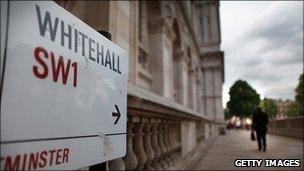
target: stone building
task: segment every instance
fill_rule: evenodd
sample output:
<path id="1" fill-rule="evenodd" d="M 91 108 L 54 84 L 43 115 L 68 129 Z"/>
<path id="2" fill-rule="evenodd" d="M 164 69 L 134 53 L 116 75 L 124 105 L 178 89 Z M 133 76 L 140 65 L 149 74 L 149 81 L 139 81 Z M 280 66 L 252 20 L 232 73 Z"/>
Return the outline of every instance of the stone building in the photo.
<path id="1" fill-rule="evenodd" d="M 279 100 L 275 100 L 276 106 L 277 107 L 276 112 L 277 112 L 276 115 L 276 119 L 283 119 L 287 118 L 287 116 L 288 106 L 292 104 L 292 102 L 293 101 L 289 100 L 284 101 L 280 99 Z"/>
<path id="2" fill-rule="evenodd" d="M 111 161 L 108 165 L 110 169 L 157 169 L 166 168 L 185 169 L 191 166 L 216 135 L 219 127 L 223 126 L 224 117 L 222 105 L 222 85 L 224 81 L 224 64 L 223 53 L 220 49 L 221 37 L 220 30 L 219 1 L 213 1 L 90 1 L 55 1 L 61 6 L 96 30 L 103 30 L 111 33 L 113 42 L 117 44 L 128 52 L 129 62 L 127 113 L 128 118 L 127 129 L 127 152 L 125 157 Z"/>

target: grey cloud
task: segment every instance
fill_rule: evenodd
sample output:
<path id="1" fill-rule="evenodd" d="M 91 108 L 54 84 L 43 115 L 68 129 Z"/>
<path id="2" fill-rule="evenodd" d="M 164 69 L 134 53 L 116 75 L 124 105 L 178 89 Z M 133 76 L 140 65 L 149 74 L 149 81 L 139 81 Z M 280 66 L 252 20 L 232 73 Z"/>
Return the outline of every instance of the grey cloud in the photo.
<path id="1" fill-rule="evenodd" d="M 303 7 L 300 4 L 294 5 L 284 2 L 287 8 L 280 6 L 274 7 L 267 13 L 262 16 L 259 21 L 255 22 L 249 31 L 242 37 L 249 39 L 254 42 L 259 40 L 263 42 L 263 48 L 259 49 L 257 53 L 262 55 L 266 53 L 270 53 L 275 54 L 282 57 L 278 60 L 277 56 L 270 56 L 270 62 L 277 65 L 297 63 L 302 61 L 303 57 L 303 15 L 298 15 L 303 11 Z M 281 54 L 276 54 L 275 51 L 281 52 Z"/>
<path id="2" fill-rule="evenodd" d="M 290 44 L 282 46 L 278 46 L 274 48 L 269 48 L 268 50 L 262 51 L 260 51 L 256 52 L 260 55 L 260 59 L 270 64 L 279 66 L 283 65 L 287 65 L 299 63 L 302 63 L 303 59 L 303 47 L 290 43 Z"/>
<path id="3" fill-rule="evenodd" d="M 299 15 L 303 10 L 303 4 L 299 3 L 291 2 L 274 2 L 269 9 L 260 16 L 259 20 L 252 24 L 251 28 L 247 32 L 251 35 L 256 38 L 269 38 L 273 40 L 282 40 L 287 41 L 291 36 L 291 34 L 302 32 L 303 24 L 303 15 Z"/>
<path id="4" fill-rule="evenodd" d="M 255 59 L 251 60 L 245 61 L 245 66 L 248 66 L 246 67 L 251 66 L 257 66 L 263 63 L 264 62 L 258 59 Z"/>
<path id="5" fill-rule="evenodd" d="M 268 90 L 265 92 L 265 96 L 268 97 L 278 98 L 285 99 L 294 99 L 290 97 L 295 95 L 294 91 L 294 87 L 283 87 L 273 88 L 273 86 L 266 89 Z"/>
<path id="6" fill-rule="evenodd" d="M 294 95 L 294 90 L 298 81 L 299 74 L 303 72 L 303 4 L 299 3 L 281 2 L 274 2 L 276 3 L 255 21 L 250 25 L 248 25 L 246 31 L 240 33 L 230 40 L 225 43 L 225 66 L 226 81 L 224 89 L 227 94 L 230 87 L 237 79 L 242 79 L 246 80 L 256 88 L 263 96 L 276 98 L 289 99 L 293 99 Z"/>
<path id="7" fill-rule="evenodd" d="M 253 70 L 249 70 L 240 75 L 240 77 L 249 79 L 250 80 L 254 80 L 258 82 L 266 82 L 264 81 L 271 82 L 277 82 L 283 79 L 282 76 L 281 76 L 276 73 L 274 73 L 266 69 L 259 67 L 257 67 L 255 73 Z"/>
<path id="8" fill-rule="evenodd" d="M 303 53 L 302 55 L 300 51 L 295 51 L 297 52 L 289 52 L 293 55 L 290 55 L 288 58 L 276 60 L 272 60 L 273 64 L 278 66 L 285 65 L 293 64 L 298 63 L 300 64 L 303 63 Z"/>

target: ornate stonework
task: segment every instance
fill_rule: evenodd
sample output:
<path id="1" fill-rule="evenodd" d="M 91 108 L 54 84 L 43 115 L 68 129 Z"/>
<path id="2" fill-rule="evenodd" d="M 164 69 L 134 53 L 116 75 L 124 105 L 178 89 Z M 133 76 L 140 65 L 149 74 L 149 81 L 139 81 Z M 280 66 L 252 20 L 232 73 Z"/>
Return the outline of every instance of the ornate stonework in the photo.
<path id="1" fill-rule="evenodd" d="M 123 160 L 118 159 L 109 162 L 110 169 L 145 170 L 158 169 L 184 169 L 201 150 L 200 144 L 210 141 L 217 132 L 215 128 L 223 123 L 223 114 L 221 93 L 224 80 L 224 55 L 220 48 L 220 41 L 219 2 L 197 1 L 76 1 L 55 1 L 60 5 L 97 30 L 106 30 L 112 34 L 112 41 L 128 52 L 129 62 L 127 113 L 128 118 L 127 129 L 127 153 Z"/>

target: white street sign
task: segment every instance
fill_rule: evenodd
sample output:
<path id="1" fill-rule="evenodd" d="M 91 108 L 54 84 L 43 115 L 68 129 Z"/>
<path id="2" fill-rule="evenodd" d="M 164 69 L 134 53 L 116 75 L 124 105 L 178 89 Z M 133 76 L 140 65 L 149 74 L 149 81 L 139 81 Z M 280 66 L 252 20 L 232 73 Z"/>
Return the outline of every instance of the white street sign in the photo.
<path id="1" fill-rule="evenodd" d="M 5 51 L 5 56 L 3 83 L 1 98 L 1 169 L 29 170 L 74 169 L 92 165 L 124 156 L 126 151 L 126 108 L 127 92 L 126 88 L 127 82 L 127 53 L 122 49 L 104 37 L 80 20 L 53 2 L 41 1 L 34 2 L 30 1 L 11 1 L 9 3 L 8 23 L 2 23 L 8 25 L 6 46 L 1 51 Z"/>

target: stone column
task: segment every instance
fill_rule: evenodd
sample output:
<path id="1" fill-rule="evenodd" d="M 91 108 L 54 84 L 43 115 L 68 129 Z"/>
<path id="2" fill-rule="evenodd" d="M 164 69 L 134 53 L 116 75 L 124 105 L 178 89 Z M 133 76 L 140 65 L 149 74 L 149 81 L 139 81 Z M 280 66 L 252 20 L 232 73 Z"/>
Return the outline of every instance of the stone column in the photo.
<path id="1" fill-rule="evenodd" d="M 166 149 L 165 159 L 169 166 L 171 166 L 173 164 L 173 160 L 172 160 L 170 155 L 171 153 L 172 148 L 170 138 L 169 139 L 170 135 L 170 126 L 168 121 L 167 120 L 164 124 L 164 142 Z"/>
<path id="2" fill-rule="evenodd" d="M 110 170 L 125 170 L 125 166 L 124 162 L 122 158 L 117 158 L 119 159 L 115 159 L 108 162 L 109 171 Z"/>
<path id="3" fill-rule="evenodd" d="M 144 149 L 146 153 L 147 159 L 146 163 L 145 164 L 144 170 L 154 170 L 154 169 L 151 165 L 151 163 L 154 157 L 154 153 L 151 145 L 151 129 L 152 123 L 151 123 L 147 120 L 146 124 L 145 122 L 144 131 Z"/>
<path id="4" fill-rule="evenodd" d="M 125 165 L 125 169 L 128 170 L 132 170 L 136 168 L 138 162 L 135 154 L 133 150 L 133 141 L 132 141 L 134 137 L 134 133 L 132 131 L 134 124 L 132 122 L 128 122 L 127 125 L 127 149 L 125 157 L 123 158 Z"/>
<path id="5" fill-rule="evenodd" d="M 143 135 L 144 135 L 143 131 L 144 123 L 140 121 L 136 123 L 133 129 L 135 134 L 134 144 L 133 145 L 135 154 L 137 158 L 138 162 L 136 169 L 137 170 L 143 170 L 145 162 L 147 161 L 146 153 L 145 153 L 143 145 Z"/>
<path id="6" fill-rule="evenodd" d="M 168 165 L 165 159 L 166 152 L 166 148 L 164 144 L 164 131 L 165 133 L 164 129 L 165 129 L 164 125 L 164 121 L 161 121 L 161 122 L 158 128 L 158 144 L 160 148 L 161 154 L 160 159 L 159 161 L 161 165 L 163 168 L 167 168 L 168 166 Z"/>
<path id="7" fill-rule="evenodd" d="M 169 154 L 172 150 L 172 145 L 170 137 L 171 132 L 170 127 L 170 122 L 167 122 L 166 125 L 166 130 L 165 128 L 166 134 L 165 133 L 166 137 L 166 141 L 167 139 L 166 144 L 167 151 Z"/>
<path id="8" fill-rule="evenodd" d="M 161 151 L 158 144 L 158 132 L 159 134 L 158 130 L 159 122 L 158 124 L 157 120 L 153 120 L 151 121 L 152 123 L 152 147 L 154 154 L 154 158 L 152 162 L 152 166 L 157 170 L 161 170 L 162 168 L 159 162 L 158 163 L 159 159 L 160 161 Z"/>
<path id="9" fill-rule="evenodd" d="M 172 42 L 173 38 L 174 40 L 175 34 L 171 26 L 171 23 L 163 17 L 156 17 L 156 18 L 149 20 L 148 27 L 149 25 L 149 48 L 152 56 L 151 61 L 151 65 L 153 68 L 151 71 L 152 77 L 153 75 L 152 88 L 153 92 L 162 96 L 173 100 L 173 67 L 171 64 L 173 63 Z M 169 74 L 163 74 L 167 72 Z"/>
<path id="10" fill-rule="evenodd" d="M 170 124 L 170 137 L 172 145 L 172 151 L 171 149 L 172 153 L 171 151 L 172 155 L 172 158 L 174 162 L 177 160 L 176 149 L 177 151 L 177 143 L 175 137 L 176 133 L 175 132 L 175 124 L 177 123 L 173 122 Z"/>
<path id="11" fill-rule="evenodd" d="M 180 127 L 180 123 L 179 121 L 176 125 L 176 131 L 175 129 L 176 134 L 176 138 L 175 136 L 177 143 L 177 154 L 180 155 L 181 155 L 181 132 Z"/>

